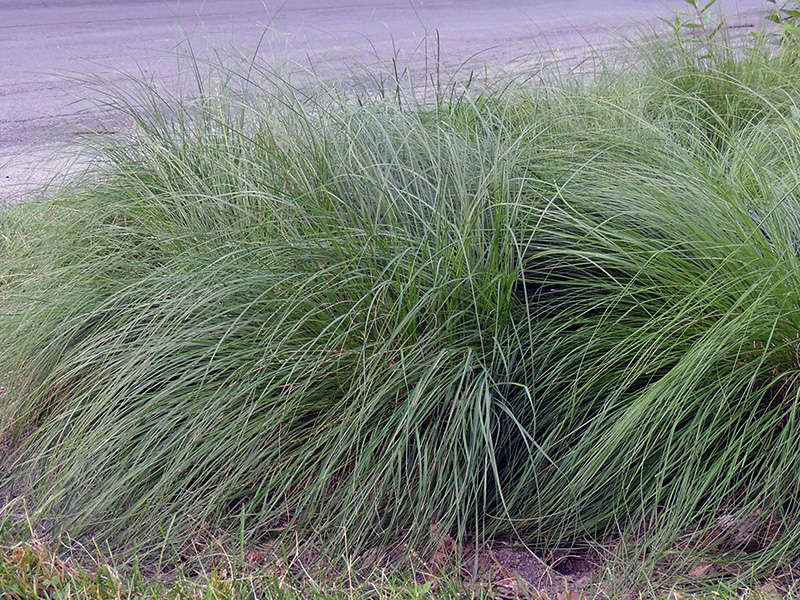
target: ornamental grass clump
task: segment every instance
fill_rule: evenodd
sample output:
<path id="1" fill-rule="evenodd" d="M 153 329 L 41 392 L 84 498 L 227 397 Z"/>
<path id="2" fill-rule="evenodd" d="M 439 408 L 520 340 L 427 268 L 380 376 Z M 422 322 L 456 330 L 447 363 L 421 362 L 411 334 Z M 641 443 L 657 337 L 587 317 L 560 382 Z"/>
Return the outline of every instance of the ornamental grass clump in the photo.
<path id="1" fill-rule="evenodd" d="M 622 531 L 652 557 L 675 545 L 700 551 L 745 550 L 761 565 L 800 554 L 798 490 L 800 332 L 798 250 L 800 202 L 800 95 L 792 56 L 751 48 L 738 56 L 674 58 L 671 46 L 633 70 L 600 73 L 589 82 L 454 97 L 436 106 L 298 93 L 274 80 L 246 84 L 175 105 L 150 89 L 151 112 L 130 103 L 136 135 L 104 146 L 105 166 L 68 190 L 2 213 L 1 370 L 10 389 L 0 417 L 3 433 L 18 450 L 9 481 L 25 476 L 40 514 L 76 534 L 95 534 L 120 547 L 155 548 L 167 534 L 176 546 L 233 530 L 251 540 L 285 534 L 347 546 L 347 551 L 432 545 L 431 530 L 466 539 L 514 535 L 541 549 Z M 722 81 L 725 102 L 714 94 Z"/>

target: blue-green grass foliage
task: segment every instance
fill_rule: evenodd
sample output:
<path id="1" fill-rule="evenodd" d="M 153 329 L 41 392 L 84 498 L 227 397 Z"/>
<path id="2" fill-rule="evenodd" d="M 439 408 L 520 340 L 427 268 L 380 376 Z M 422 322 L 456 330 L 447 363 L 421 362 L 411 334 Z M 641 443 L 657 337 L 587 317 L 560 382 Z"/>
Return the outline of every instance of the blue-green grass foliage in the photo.
<path id="1" fill-rule="evenodd" d="M 191 101 L 174 102 L 153 89 L 126 105 L 137 126 L 132 136 L 103 145 L 104 166 L 57 194 L 0 214 L 0 372 L 9 389 L 0 418 L 3 434 L 17 451 L 9 472 L 30 481 L 29 493 L 48 523 L 146 549 L 168 535 L 180 543 L 234 529 L 254 539 L 289 533 L 359 549 L 431 543 L 431 523 L 460 540 L 515 534 L 539 548 L 622 532 L 655 553 L 680 542 L 710 551 L 738 547 L 766 561 L 800 554 L 798 527 L 800 319 L 800 86 L 792 48 L 769 54 L 763 46 L 699 56 L 681 45 L 643 53 L 634 67 L 543 87 L 458 95 L 435 105 L 297 92 L 277 80 L 247 81 Z"/>

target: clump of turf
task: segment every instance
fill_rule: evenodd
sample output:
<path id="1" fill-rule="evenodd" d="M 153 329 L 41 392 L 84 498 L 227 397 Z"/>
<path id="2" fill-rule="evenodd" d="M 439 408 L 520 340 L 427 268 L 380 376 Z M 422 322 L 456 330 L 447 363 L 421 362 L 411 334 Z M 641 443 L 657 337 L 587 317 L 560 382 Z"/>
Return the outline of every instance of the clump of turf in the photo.
<path id="1" fill-rule="evenodd" d="M 83 184 L 1 214 L 0 369 L 10 389 L 0 416 L 3 435 L 17 440 L 23 454 L 13 473 L 32 473 L 36 503 L 61 526 L 146 548 L 169 536 L 187 542 L 203 531 L 237 530 L 252 539 L 287 531 L 340 543 L 355 551 L 402 542 L 418 547 L 430 542 L 431 523 L 458 539 L 515 534 L 537 547 L 647 528 L 643 549 L 656 554 L 678 541 L 711 551 L 739 546 L 762 562 L 800 554 L 797 492 L 798 442 L 800 167 L 800 94 L 793 51 L 768 54 L 762 47 L 699 56 L 670 45 L 631 70 L 600 73 L 588 83 L 462 96 L 434 106 L 301 95 L 273 80 L 252 85 L 152 112 L 130 104 L 137 133 L 105 146 L 106 169 Z M 152 107 L 165 100 L 152 91 Z"/>

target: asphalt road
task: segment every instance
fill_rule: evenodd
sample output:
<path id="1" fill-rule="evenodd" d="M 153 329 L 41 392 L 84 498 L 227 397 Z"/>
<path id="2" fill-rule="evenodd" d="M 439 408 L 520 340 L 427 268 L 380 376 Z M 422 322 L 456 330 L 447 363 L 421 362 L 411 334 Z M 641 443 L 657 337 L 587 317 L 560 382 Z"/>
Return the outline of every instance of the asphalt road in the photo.
<path id="1" fill-rule="evenodd" d="M 25 182 L 38 183 L 52 171 L 65 168 L 63 147 L 88 131 L 118 128 L 112 117 L 91 104 L 99 93 L 85 82 L 95 77 L 111 82 L 125 81 L 125 73 L 175 82 L 181 75 L 176 52 L 190 44 L 194 53 L 203 56 L 215 48 L 255 53 L 277 63 L 311 61 L 316 71 L 334 79 L 352 71 L 356 65 L 377 65 L 395 56 L 421 70 L 437 56 L 446 71 L 455 71 L 461 64 L 526 67 L 546 56 L 577 57 L 588 45 L 599 46 L 618 36 L 689 7 L 683 0 L 75 0 L 0 0 L 0 203 L 26 192 Z M 719 0 L 714 9 L 723 11 L 737 25 L 758 25 L 762 19 L 757 13 L 769 5 L 763 0 Z"/>

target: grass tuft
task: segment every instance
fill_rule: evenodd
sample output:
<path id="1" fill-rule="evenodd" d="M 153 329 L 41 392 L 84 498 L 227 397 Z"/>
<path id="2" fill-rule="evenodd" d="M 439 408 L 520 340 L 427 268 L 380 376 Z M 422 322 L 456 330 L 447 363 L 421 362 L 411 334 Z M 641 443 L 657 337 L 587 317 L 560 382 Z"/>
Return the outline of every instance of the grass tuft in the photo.
<path id="1" fill-rule="evenodd" d="M 105 140 L 102 171 L 51 197 L 0 214 L 0 370 L 8 391 L 0 417 L 0 433 L 18 453 L 7 480 L 26 474 L 37 517 L 76 536 L 93 534 L 114 547 L 176 553 L 228 534 L 248 545 L 267 538 L 317 540 L 344 552 L 435 550 L 447 536 L 459 543 L 514 534 L 539 549 L 617 534 L 630 539 L 653 568 L 675 548 L 714 555 L 746 553 L 756 572 L 783 567 L 800 553 L 797 494 L 800 372 L 800 257 L 800 87 L 792 48 L 769 54 L 760 41 L 747 48 L 699 55 L 680 43 L 648 50 L 635 69 L 600 72 L 588 82 L 564 81 L 555 86 L 462 94 L 432 105 L 299 92 L 252 63 L 246 76 L 220 67 L 212 87 L 198 74 L 198 98 L 177 100 L 143 84 L 143 100 L 118 99 L 137 125 L 134 135 Z"/>

